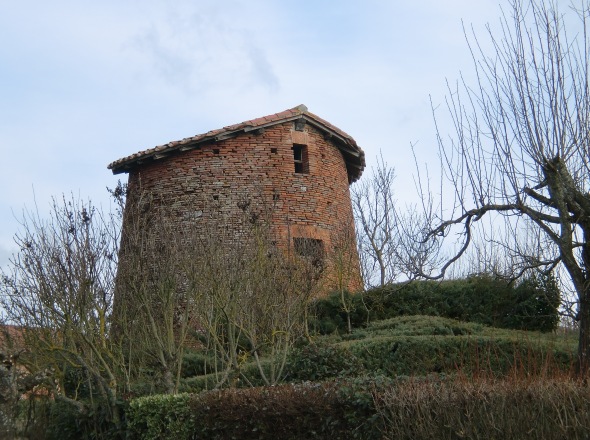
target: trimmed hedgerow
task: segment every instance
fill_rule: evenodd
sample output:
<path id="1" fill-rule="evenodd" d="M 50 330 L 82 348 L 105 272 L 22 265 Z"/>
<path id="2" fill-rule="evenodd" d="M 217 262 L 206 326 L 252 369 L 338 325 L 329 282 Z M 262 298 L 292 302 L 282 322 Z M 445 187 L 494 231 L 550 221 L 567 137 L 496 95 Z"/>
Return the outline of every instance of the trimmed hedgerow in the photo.
<path id="1" fill-rule="evenodd" d="M 430 373 L 440 373 L 451 374 L 459 371 L 476 373 L 483 370 L 492 371 L 500 377 L 515 369 L 530 370 L 548 368 L 557 371 L 570 371 L 574 358 L 572 353 L 550 347 L 544 347 L 524 341 L 494 340 L 483 337 L 460 337 L 446 336 L 436 337 L 416 336 L 410 337 L 376 338 L 351 344 L 350 351 L 362 364 L 365 370 L 390 376 L 405 376 L 426 375 Z"/>
<path id="2" fill-rule="evenodd" d="M 193 412 L 189 405 L 192 398 L 189 393 L 174 395 L 157 395 L 141 397 L 131 401 L 126 414 L 127 418 L 127 439 L 148 440 L 173 439 L 179 440 L 191 438 L 194 431 L 194 423 Z"/>
<path id="3" fill-rule="evenodd" d="M 423 316 L 404 316 L 372 323 L 360 332 L 367 336 L 362 339 L 348 339 L 337 344 L 340 349 L 347 349 L 362 365 L 362 371 L 395 377 L 401 375 L 412 376 L 439 373 L 451 374 L 459 371 L 468 372 L 489 371 L 499 376 L 518 369 L 534 372 L 541 370 L 560 372 L 570 371 L 575 359 L 575 347 L 566 341 L 561 341 L 539 333 L 518 332 L 513 330 L 498 330 L 475 323 L 467 323 L 446 318 Z"/>
<path id="4" fill-rule="evenodd" d="M 363 363 L 347 348 L 334 344 L 322 343 L 309 344 L 295 348 L 289 355 L 287 362 L 287 381 L 320 381 L 332 378 L 341 377 L 352 377 L 362 375 L 364 370 Z"/>
<path id="5" fill-rule="evenodd" d="M 377 412 L 386 420 L 383 438 L 393 440 L 474 439 L 533 440 L 587 439 L 590 431 L 590 388 L 588 383 L 575 382 L 566 377 L 537 377 L 533 379 L 525 376 L 515 376 L 505 380 L 496 380 L 488 378 L 481 380 L 408 380 L 393 388 L 383 389 L 376 397 Z"/>
<path id="6" fill-rule="evenodd" d="M 207 354 L 204 350 L 188 350 L 183 354 L 182 367 L 182 375 L 184 378 L 207 374 L 214 370 L 214 361 L 212 357 Z"/>
<path id="7" fill-rule="evenodd" d="M 542 373 L 537 375 L 513 375 L 501 380 L 489 376 L 469 379 L 461 374 L 443 380 L 440 376 L 392 380 L 382 377 L 280 386 L 211 391 L 192 396 L 188 395 L 142 398 L 132 402 L 128 415 L 129 439 L 160 439 L 164 440 L 205 439 L 211 440 L 230 439 L 250 440 L 259 439 L 366 439 L 390 439 L 403 440 L 472 438 L 533 439 L 586 439 L 590 428 L 590 388 L 588 383 L 572 381 L 567 375 L 548 376 Z"/>
<path id="8" fill-rule="evenodd" d="M 371 321 L 382 320 L 398 316 L 421 315 L 440 316 L 465 321 L 476 322 L 494 327 L 545 332 L 554 330 L 559 322 L 558 308 L 560 303 L 560 293 L 554 278 L 550 275 L 536 275 L 523 280 L 517 284 L 510 284 L 503 280 L 485 275 L 479 275 L 464 279 L 439 282 L 429 281 L 417 281 L 407 284 L 394 284 L 372 289 L 362 293 L 348 294 L 347 303 L 351 306 L 350 317 L 353 327 L 361 327 Z M 328 297 L 317 300 L 312 306 L 312 315 L 316 317 L 312 325 L 320 333 L 327 334 L 337 331 L 344 333 L 347 329 L 347 315 L 342 307 L 340 294 L 334 293 Z"/>
<path id="9" fill-rule="evenodd" d="M 199 421 L 194 439 L 296 439 L 378 439 L 383 428 L 378 424 L 382 421 L 375 416 L 376 412 L 371 391 L 366 385 L 356 386 L 353 382 L 344 384 L 330 383 L 326 384 L 310 383 L 272 387 L 244 389 L 231 389 L 203 394 L 193 401 L 192 406 L 194 413 Z"/>
<path id="10" fill-rule="evenodd" d="M 375 380 L 356 380 L 346 382 L 306 383 L 254 388 L 217 390 L 205 392 L 198 395 L 156 396 L 140 398 L 133 401 L 128 412 L 128 439 L 169 439 L 173 440 L 194 439 L 238 439 L 242 440 L 257 439 L 379 439 L 384 427 L 374 405 Z"/>

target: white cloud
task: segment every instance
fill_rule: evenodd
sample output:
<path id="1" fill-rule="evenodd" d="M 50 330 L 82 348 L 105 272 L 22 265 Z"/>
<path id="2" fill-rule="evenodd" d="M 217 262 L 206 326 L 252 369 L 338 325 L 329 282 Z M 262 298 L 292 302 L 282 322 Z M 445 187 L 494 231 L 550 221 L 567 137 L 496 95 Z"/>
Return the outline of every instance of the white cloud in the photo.
<path id="1" fill-rule="evenodd" d="M 151 81 L 150 72 L 165 81 L 170 86 L 179 88 L 185 93 L 196 96 L 221 88 L 229 88 L 236 93 L 247 87 L 257 87 L 271 92 L 277 89 L 279 81 L 261 43 L 257 39 L 257 34 L 252 22 L 238 13 L 244 11 L 236 1 L 231 5 L 223 4 L 227 9 L 222 8 L 220 2 L 205 2 L 206 8 L 201 4 L 184 4 L 180 11 L 168 7 L 164 12 L 165 20 L 152 20 L 133 38 L 134 46 L 144 59 L 138 67 L 148 72 L 144 80 Z"/>

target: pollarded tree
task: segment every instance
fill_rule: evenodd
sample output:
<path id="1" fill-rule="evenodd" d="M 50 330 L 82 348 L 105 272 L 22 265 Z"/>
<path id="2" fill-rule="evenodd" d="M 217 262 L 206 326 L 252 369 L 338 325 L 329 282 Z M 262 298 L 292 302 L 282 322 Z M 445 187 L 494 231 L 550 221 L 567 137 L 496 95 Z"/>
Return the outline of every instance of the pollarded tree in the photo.
<path id="1" fill-rule="evenodd" d="M 585 375 L 590 367 L 590 180 L 590 37 L 588 25 L 590 3 L 585 0 L 576 3 L 577 9 L 560 10 L 555 0 L 510 0 L 510 10 L 502 14 L 499 33 L 489 27 L 486 45 L 474 35 L 468 38 L 477 74 L 476 84 L 470 84 L 464 79 L 449 88 L 448 108 L 456 134 L 443 139 L 437 127 L 442 168 L 454 196 L 453 205 L 439 211 L 430 202 L 421 243 L 445 249 L 445 242 L 456 238 L 454 252 L 438 273 L 423 264 L 414 269 L 431 278 L 439 277 L 465 252 L 472 240 L 482 238 L 504 247 L 510 256 L 519 258 L 521 271 L 534 267 L 549 271 L 559 265 L 566 270 L 577 295 L 579 330 L 579 370 Z M 501 240 L 487 229 L 478 227 L 482 219 L 492 216 L 496 226 L 503 219 L 505 237 Z"/>

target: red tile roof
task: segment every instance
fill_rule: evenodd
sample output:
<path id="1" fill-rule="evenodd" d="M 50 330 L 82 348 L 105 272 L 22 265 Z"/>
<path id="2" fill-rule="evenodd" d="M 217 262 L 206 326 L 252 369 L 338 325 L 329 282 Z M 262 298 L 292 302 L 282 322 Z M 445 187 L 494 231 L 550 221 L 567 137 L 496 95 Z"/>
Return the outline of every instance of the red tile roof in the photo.
<path id="1" fill-rule="evenodd" d="M 127 172 L 148 161 L 160 159 L 172 153 L 185 151 L 193 148 L 198 144 L 205 142 L 217 142 L 239 134 L 302 118 L 308 123 L 319 129 L 332 138 L 341 151 L 346 162 L 349 179 L 351 183 L 357 180 L 361 175 L 365 166 L 365 154 L 352 137 L 343 131 L 314 114 L 308 111 L 307 106 L 300 105 L 291 109 L 274 114 L 262 117 L 214 130 L 177 141 L 173 141 L 166 144 L 147 149 L 117 160 L 107 166 L 115 174 Z"/>

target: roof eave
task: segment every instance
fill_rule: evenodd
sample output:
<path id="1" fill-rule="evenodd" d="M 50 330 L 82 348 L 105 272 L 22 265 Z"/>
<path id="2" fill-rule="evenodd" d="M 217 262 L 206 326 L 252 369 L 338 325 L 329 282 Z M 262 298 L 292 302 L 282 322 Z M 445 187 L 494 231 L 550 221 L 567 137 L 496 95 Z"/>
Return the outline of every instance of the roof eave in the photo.
<path id="1" fill-rule="evenodd" d="M 365 160 L 363 151 L 350 136 L 346 136 L 327 125 L 322 119 L 310 113 L 303 112 L 294 115 L 265 123 L 253 125 L 245 124 L 236 129 L 224 131 L 215 131 L 210 135 L 205 134 L 195 139 L 188 138 L 181 141 L 175 141 L 155 148 L 151 151 L 115 161 L 108 165 L 114 175 L 129 172 L 135 168 L 149 162 L 165 158 L 171 155 L 195 149 L 205 143 L 214 143 L 235 137 L 241 134 L 259 131 L 269 127 L 303 118 L 311 125 L 323 132 L 325 137 L 332 140 L 343 154 L 347 167 L 349 184 L 360 178 L 365 167 Z"/>

